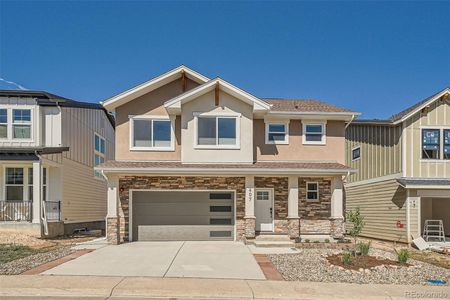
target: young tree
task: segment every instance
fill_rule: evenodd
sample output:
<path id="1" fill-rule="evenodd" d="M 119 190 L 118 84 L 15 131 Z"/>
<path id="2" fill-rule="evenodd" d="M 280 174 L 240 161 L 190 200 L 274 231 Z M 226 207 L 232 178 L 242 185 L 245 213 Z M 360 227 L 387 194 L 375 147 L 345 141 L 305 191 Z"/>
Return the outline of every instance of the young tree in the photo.
<path id="1" fill-rule="evenodd" d="M 347 212 L 346 217 L 346 218 L 348 222 L 352 223 L 352 227 L 351 228 L 348 232 L 350 236 L 352 236 L 354 240 L 355 251 L 355 255 L 356 255 L 357 245 L 357 239 L 362 231 L 365 225 L 364 218 L 360 213 L 360 210 L 358 206 L 355 210 L 355 211 L 351 210 Z"/>

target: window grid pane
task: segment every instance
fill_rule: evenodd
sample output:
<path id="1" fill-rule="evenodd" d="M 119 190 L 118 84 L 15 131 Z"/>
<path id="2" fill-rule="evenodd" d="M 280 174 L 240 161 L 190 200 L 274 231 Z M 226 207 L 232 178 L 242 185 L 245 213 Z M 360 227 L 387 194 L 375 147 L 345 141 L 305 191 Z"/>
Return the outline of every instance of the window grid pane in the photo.
<path id="1" fill-rule="evenodd" d="M 134 137 L 133 146 L 138 147 L 151 147 L 152 145 L 152 120 L 133 120 L 133 133 Z"/>
<path id="2" fill-rule="evenodd" d="M 171 143 L 171 121 L 167 120 L 154 120 L 153 123 L 153 146 L 156 147 L 170 147 Z"/>
<path id="3" fill-rule="evenodd" d="M 423 129 L 422 132 L 422 159 L 439 159 L 440 157 L 440 130 L 438 129 Z"/>
<path id="4" fill-rule="evenodd" d="M 221 145 L 235 145 L 236 143 L 236 119 L 234 118 L 217 118 L 218 132 L 218 144 Z"/>
<path id="5" fill-rule="evenodd" d="M 444 129 L 444 141 L 443 158 L 447 160 L 450 159 L 450 129 Z"/>
<path id="6" fill-rule="evenodd" d="M 306 196 L 307 200 L 318 200 L 318 187 L 319 189 L 318 183 L 314 182 L 310 182 L 306 184 Z"/>

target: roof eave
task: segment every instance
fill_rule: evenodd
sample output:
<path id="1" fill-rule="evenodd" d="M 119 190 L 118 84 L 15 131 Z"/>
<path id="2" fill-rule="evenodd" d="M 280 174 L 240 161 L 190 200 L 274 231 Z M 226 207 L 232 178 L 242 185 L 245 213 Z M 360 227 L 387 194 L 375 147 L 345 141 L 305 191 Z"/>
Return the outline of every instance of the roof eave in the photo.
<path id="1" fill-rule="evenodd" d="M 350 121 L 362 114 L 358 112 L 302 112 L 280 111 L 268 111 L 268 115 L 284 117 L 293 117 L 305 119 L 320 119 L 337 120 Z"/>

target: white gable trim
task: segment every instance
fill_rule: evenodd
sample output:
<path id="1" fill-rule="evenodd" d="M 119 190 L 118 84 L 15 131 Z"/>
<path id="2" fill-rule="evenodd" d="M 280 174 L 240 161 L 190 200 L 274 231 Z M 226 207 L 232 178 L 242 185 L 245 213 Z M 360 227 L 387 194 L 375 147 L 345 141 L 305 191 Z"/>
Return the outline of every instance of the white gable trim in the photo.
<path id="1" fill-rule="evenodd" d="M 445 89 L 433 96 L 427 101 L 425 103 L 418 107 L 414 110 L 410 112 L 399 120 L 393 123 L 396 124 L 403 122 L 415 114 L 431 104 L 442 97 L 443 96 L 447 94 L 450 94 L 450 88 L 445 88 Z"/>
<path id="2" fill-rule="evenodd" d="M 141 84 L 123 92 L 106 100 L 100 103 L 109 111 L 114 111 L 115 108 L 128 102 L 136 98 L 154 90 L 171 82 L 181 77 L 182 72 L 184 71 L 187 77 L 192 80 L 200 84 L 207 82 L 210 79 L 190 69 L 183 65 L 178 67 L 163 74 Z"/>
<path id="3" fill-rule="evenodd" d="M 253 106 L 253 111 L 269 111 L 271 106 L 270 104 L 242 90 L 220 78 L 215 78 L 189 91 L 169 100 L 164 103 L 164 107 L 169 111 L 171 111 L 175 113 L 179 113 L 181 109 L 181 104 L 188 102 L 201 96 L 209 92 L 214 90 L 217 84 L 221 90 Z"/>

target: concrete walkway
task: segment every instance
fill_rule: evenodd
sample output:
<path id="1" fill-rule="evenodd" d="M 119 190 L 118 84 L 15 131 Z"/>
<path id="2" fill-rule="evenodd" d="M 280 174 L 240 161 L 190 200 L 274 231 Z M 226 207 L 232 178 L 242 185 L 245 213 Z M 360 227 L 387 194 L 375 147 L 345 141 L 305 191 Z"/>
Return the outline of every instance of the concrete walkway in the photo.
<path id="1" fill-rule="evenodd" d="M 70 261 L 44 272 L 47 275 L 76 275 L 99 276 L 139 276 L 162 277 L 178 277 L 236 279 L 265 279 L 264 275 L 251 252 L 243 243 L 213 241 L 215 242 L 136 242 L 104 247 Z"/>
<path id="2" fill-rule="evenodd" d="M 179 278 L 120 277 L 72 276 L 22 275 L 24 276 L 0 276 L 0 299 L 18 299 L 22 298 L 33 299 L 135 299 L 331 299 L 409 299 L 413 298 L 428 299 L 448 299 L 450 295 L 450 287 L 389 285 L 367 285 L 332 283 L 271 281 L 253 280 L 234 280 Z"/>

